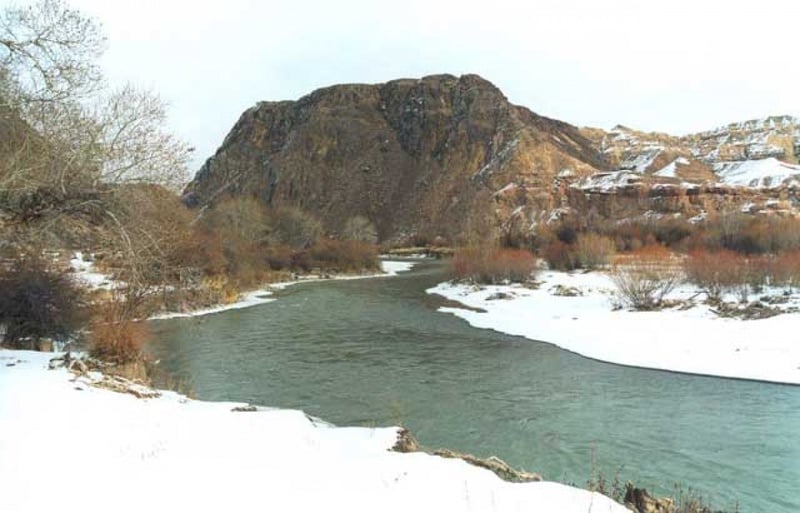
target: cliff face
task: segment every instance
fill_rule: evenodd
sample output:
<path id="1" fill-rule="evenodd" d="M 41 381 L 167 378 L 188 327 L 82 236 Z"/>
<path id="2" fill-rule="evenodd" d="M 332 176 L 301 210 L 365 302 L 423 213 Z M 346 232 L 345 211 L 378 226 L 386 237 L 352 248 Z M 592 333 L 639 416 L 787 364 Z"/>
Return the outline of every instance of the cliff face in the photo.
<path id="1" fill-rule="evenodd" d="M 352 216 L 363 215 L 376 224 L 381 240 L 406 238 L 415 234 L 429 237 L 442 236 L 450 239 L 487 232 L 505 223 L 513 208 L 542 211 L 554 208 L 559 201 L 554 182 L 559 174 L 583 177 L 606 167 L 602 154 L 575 126 L 536 115 L 523 107 L 512 105 L 494 85 L 475 75 L 461 76 L 439 75 L 418 79 L 404 79 L 377 85 L 342 85 L 321 89 L 297 101 L 260 103 L 243 114 L 214 156 L 205 163 L 185 192 L 184 200 L 191 205 L 206 205 L 225 195 L 250 194 L 276 206 L 293 204 L 322 217 L 328 230 L 335 232 Z"/>
<path id="2" fill-rule="evenodd" d="M 444 238 L 457 243 L 474 236 L 528 237 L 538 224 L 570 215 L 616 219 L 656 214 L 701 218 L 720 209 L 737 209 L 781 215 L 797 215 L 800 180 L 800 121 L 784 116 L 732 124 L 711 131 L 679 137 L 658 133 L 644 133 L 620 125 L 609 131 L 574 126 L 540 116 L 522 107 L 512 105 L 494 85 L 475 75 L 438 75 L 417 79 L 403 79 L 375 85 L 339 85 L 321 89 L 296 101 L 261 102 L 243 114 L 214 156 L 208 159 L 184 193 L 184 202 L 196 206 L 210 205 L 227 195 L 253 195 L 274 206 L 296 205 L 321 217 L 328 232 L 336 234 L 352 216 L 363 216 L 375 223 L 381 241 Z"/>

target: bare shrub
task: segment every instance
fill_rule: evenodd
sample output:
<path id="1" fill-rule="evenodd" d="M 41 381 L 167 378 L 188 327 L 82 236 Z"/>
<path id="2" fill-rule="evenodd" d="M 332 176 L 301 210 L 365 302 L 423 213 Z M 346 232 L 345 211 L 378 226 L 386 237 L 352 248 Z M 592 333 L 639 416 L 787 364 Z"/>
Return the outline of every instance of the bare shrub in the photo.
<path id="1" fill-rule="evenodd" d="M 142 347 L 149 337 L 149 331 L 146 324 L 142 322 L 136 322 L 128 317 L 128 309 L 124 304 L 123 300 L 117 299 L 98 307 L 95 317 L 90 324 L 88 338 L 90 354 L 94 357 L 105 362 L 117 364 L 125 364 L 142 360 Z"/>
<path id="2" fill-rule="evenodd" d="M 549 268 L 555 270 L 572 270 L 578 268 L 580 264 L 574 245 L 568 244 L 558 239 L 551 241 L 543 247 L 541 255 L 547 263 Z"/>
<path id="3" fill-rule="evenodd" d="M 378 243 L 378 236 L 376 227 L 369 219 L 361 215 L 357 215 L 348 219 L 342 231 L 342 238 L 372 244 Z"/>
<path id="4" fill-rule="evenodd" d="M 536 259 L 530 251 L 518 249 L 508 249 L 489 247 L 470 247 L 459 249 L 454 255 L 451 262 L 451 269 L 456 279 L 467 280 L 477 283 L 488 284 L 497 284 L 513 282 L 525 282 L 530 280 L 536 268 Z"/>
<path id="5" fill-rule="evenodd" d="M 312 215 L 298 208 L 290 207 L 282 207 L 269 210 L 267 222 L 267 242 L 271 245 L 287 245 L 293 248 L 308 248 L 322 236 L 322 226 L 319 220 Z"/>
<path id="6" fill-rule="evenodd" d="M 302 266 L 310 269 L 317 267 L 325 270 L 337 272 L 345 272 L 373 270 L 377 270 L 379 266 L 377 247 L 371 244 L 357 241 L 341 241 L 330 239 L 321 239 L 305 253 L 309 259 Z"/>
<path id="7" fill-rule="evenodd" d="M 615 245 L 614 241 L 607 237 L 591 233 L 583 233 L 577 236 L 577 241 L 575 245 L 575 255 L 580 266 L 584 268 L 591 269 L 608 264 L 615 249 Z"/>
<path id="8" fill-rule="evenodd" d="M 625 263 L 616 265 L 610 277 L 617 288 L 617 296 L 621 305 L 637 310 L 653 310 L 661 307 L 666 297 L 682 281 L 682 274 L 679 267 L 672 262 L 668 252 L 659 247 L 649 247 L 627 257 Z"/>
<path id="9" fill-rule="evenodd" d="M 68 338 L 79 327 L 83 320 L 83 310 L 78 287 L 66 276 L 49 268 L 43 260 L 37 257 L 19 257 L 8 269 L 0 266 L 0 325 L 5 325 L 4 343 L 15 348 L 35 349 L 39 340 L 46 338 L 61 340 Z"/>
<path id="10" fill-rule="evenodd" d="M 800 249 L 792 251 L 778 254 L 772 262 L 772 278 L 774 284 L 788 287 L 791 289 L 800 286 Z"/>
<path id="11" fill-rule="evenodd" d="M 707 296 L 710 301 L 719 302 L 722 298 L 723 294 L 736 292 L 738 287 L 741 297 L 741 288 L 749 285 L 747 258 L 730 250 L 723 250 L 712 252 L 699 250 L 691 253 L 684 262 L 684 270 L 688 281 L 698 286 Z"/>

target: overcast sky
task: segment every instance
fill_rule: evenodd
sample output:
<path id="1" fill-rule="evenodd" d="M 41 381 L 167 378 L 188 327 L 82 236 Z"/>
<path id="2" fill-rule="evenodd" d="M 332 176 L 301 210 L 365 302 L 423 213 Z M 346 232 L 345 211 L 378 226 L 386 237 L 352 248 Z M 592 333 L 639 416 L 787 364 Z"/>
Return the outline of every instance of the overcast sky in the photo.
<path id="1" fill-rule="evenodd" d="M 112 82 L 133 82 L 158 92 L 170 105 L 170 119 L 175 131 L 197 148 L 195 165 L 211 155 L 243 110 L 261 100 L 295 99 L 319 87 L 342 82 L 373 82 L 438 73 L 477 73 L 498 85 L 512 101 L 538 113 L 577 124 L 609 128 L 618 123 L 641 129 L 679 134 L 708 129 L 728 122 L 782 113 L 800 115 L 800 48 L 797 24 L 800 19 L 800 0 L 765 0 L 744 2 L 589 0 L 533 1 L 410 0 L 385 2 L 378 0 L 203 1 L 191 0 L 73 0 L 69 3 L 102 21 L 109 43 L 103 63 Z"/>

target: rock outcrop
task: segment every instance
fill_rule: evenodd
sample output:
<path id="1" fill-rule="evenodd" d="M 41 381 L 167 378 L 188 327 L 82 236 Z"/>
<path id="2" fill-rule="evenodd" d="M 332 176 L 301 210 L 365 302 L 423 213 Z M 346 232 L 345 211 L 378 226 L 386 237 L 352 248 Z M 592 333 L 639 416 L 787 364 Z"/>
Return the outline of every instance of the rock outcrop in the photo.
<path id="1" fill-rule="evenodd" d="M 559 203 L 552 186 L 558 174 L 582 177 L 607 167 L 600 152 L 574 126 L 537 115 L 523 107 L 512 105 L 494 85 L 476 75 L 438 75 L 415 79 L 404 79 L 376 85 L 341 85 L 320 89 L 297 101 L 261 102 L 243 114 L 214 156 L 206 162 L 186 190 L 184 200 L 191 205 L 206 205 L 228 194 L 254 194 L 273 206 L 290 205 L 306 209 L 322 218 L 328 230 L 336 233 L 350 216 L 363 215 L 375 223 L 381 240 L 418 236 L 454 239 L 470 233 L 486 233 L 503 223 L 508 209 L 497 208 L 498 196 L 512 196 L 514 207 L 522 205 L 538 211 L 552 209 Z"/>
<path id="2" fill-rule="evenodd" d="M 574 126 L 536 114 L 523 107 L 512 105 L 495 85 L 475 75 L 438 75 L 371 85 L 337 85 L 316 91 L 296 101 L 261 102 L 243 114 L 214 155 L 207 160 L 185 191 L 183 201 L 192 206 L 211 205 L 228 195 L 253 195 L 274 206 L 297 206 L 321 218 L 328 233 L 337 234 L 354 216 L 363 216 L 376 225 L 380 241 L 429 242 L 440 239 L 457 244 L 473 237 L 527 238 L 539 224 L 572 215 L 617 219 L 652 213 L 699 218 L 715 211 L 735 209 L 781 215 L 797 215 L 800 166 L 795 165 L 800 149 L 800 120 L 786 116 L 733 124 L 706 132 L 680 137 L 657 133 L 644 133 L 620 125 L 609 131 Z"/>

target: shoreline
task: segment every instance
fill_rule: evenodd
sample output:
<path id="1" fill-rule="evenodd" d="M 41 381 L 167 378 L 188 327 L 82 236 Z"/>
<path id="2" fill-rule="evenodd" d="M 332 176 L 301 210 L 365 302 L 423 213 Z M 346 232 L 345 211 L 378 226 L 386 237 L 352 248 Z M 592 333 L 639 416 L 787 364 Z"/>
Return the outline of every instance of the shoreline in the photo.
<path id="1" fill-rule="evenodd" d="M 328 278 L 320 277 L 301 277 L 295 280 L 269 284 L 265 287 L 241 293 L 239 301 L 228 304 L 199 309 L 188 312 L 167 312 L 148 317 L 148 321 L 166 320 L 199 317 L 234 310 L 244 309 L 272 302 L 276 300 L 272 295 L 277 291 L 282 290 L 293 285 L 324 281 L 344 281 L 349 280 L 388 277 L 395 277 L 398 273 L 410 271 L 417 263 L 416 261 L 382 260 L 380 262 L 382 273 L 376 273 L 353 275 L 334 275 Z"/>
<path id="2" fill-rule="evenodd" d="M 716 317 L 707 305 L 699 304 L 683 310 L 674 308 L 645 312 L 612 309 L 614 285 L 604 272 L 548 272 L 538 274 L 539 288 L 527 288 L 518 284 L 478 287 L 462 284 L 442 283 L 426 291 L 483 311 L 474 311 L 456 307 L 441 307 L 439 311 L 457 316 L 477 328 L 488 329 L 552 345 L 593 360 L 630 367 L 702 376 L 754 381 L 795 386 L 800 384 L 800 346 L 791 339 L 792 328 L 800 319 L 800 313 L 786 313 L 760 320 L 747 320 Z M 685 300 L 698 292 L 689 286 L 681 286 L 670 297 Z M 578 292 L 578 296 L 563 296 L 556 291 L 571 288 Z M 488 299 L 499 295 L 507 299 Z"/>
<path id="3" fill-rule="evenodd" d="M 53 354 L 0 349 L 0 422 L 5 432 L 0 441 L 0 479 L 8 489 L 3 499 L 4 511 L 17 513 L 64 509 L 64 498 L 85 487 L 87 476 L 92 476 L 92 501 L 79 503 L 81 511 L 100 511 L 126 497 L 120 511 L 140 511 L 151 506 L 154 496 L 164 508 L 249 511 L 256 507 L 295 511 L 329 509 L 355 511 L 547 511 L 563 513 L 630 513 L 627 508 L 596 492 L 548 481 L 513 483 L 502 480 L 491 471 L 462 461 L 418 452 L 395 452 L 404 432 L 399 427 L 337 427 L 311 417 L 299 410 L 264 408 L 241 403 L 196 401 L 174 392 L 162 391 L 118 381 L 109 384 L 99 372 L 75 375 L 64 368 L 47 369 Z M 48 480 L 47 493 L 43 493 L 41 480 L 30 478 L 44 471 L 59 478 Z M 265 489 L 271 493 L 262 496 L 242 492 Z M 60 427 L 59 440 L 53 440 L 53 427 Z M 148 493 L 131 493 L 132 487 Z"/>

